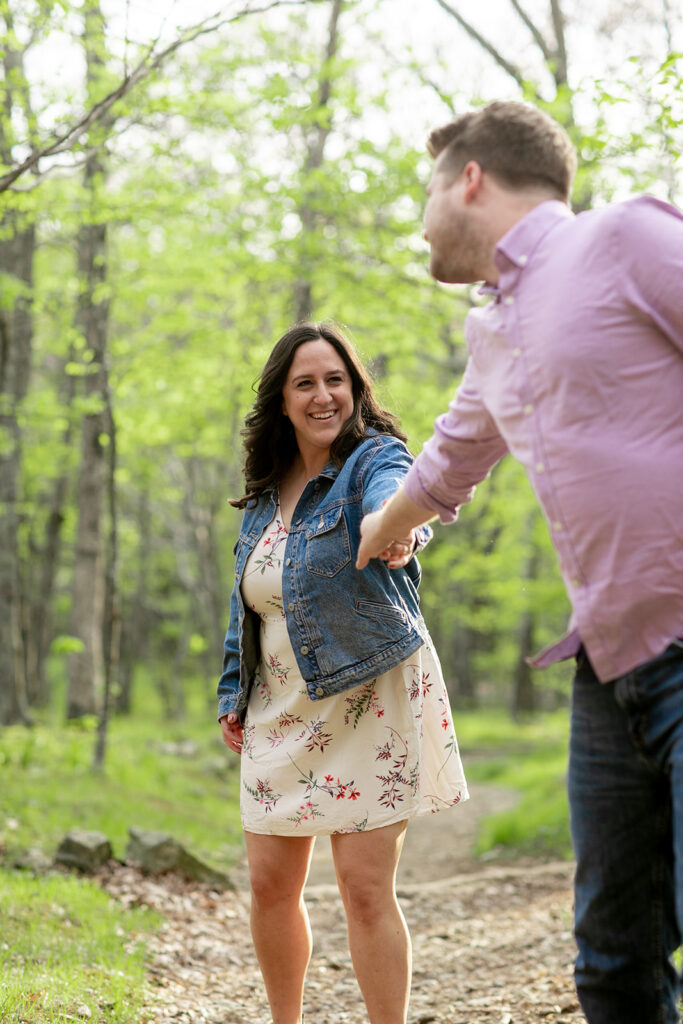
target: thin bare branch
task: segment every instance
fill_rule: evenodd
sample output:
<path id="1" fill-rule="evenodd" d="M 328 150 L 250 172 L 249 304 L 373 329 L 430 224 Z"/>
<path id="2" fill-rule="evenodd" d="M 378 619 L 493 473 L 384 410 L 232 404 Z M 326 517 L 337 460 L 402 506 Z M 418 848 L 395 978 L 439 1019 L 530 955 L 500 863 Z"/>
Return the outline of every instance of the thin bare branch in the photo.
<path id="1" fill-rule="evenodd" d="M 285 6 L 300 6 L 312 0 L 271 0 L 259 6 L 249 3 L 234 15 L 224 18 L 221 11 L 182 32 L 180 36 L 156 55 L 150 50 L 131 73 L 125 76 L 116 88 L 84 114 L 80 119 L 60 134 L 53 136 L 52 141 L 31 153 L 24 161 L 0 176 L 0 192 L 9 189 L 18 178 L 35 168 L 41 159 L 70 150 L 75 144 L 93 125 L 102 121 L 114 105 L 132 90 L 134 86 L 148 77 L 181 47 L 201 37 L 253 14 L 264 13 L 272 9 Z"/>
<path id="2" fill-rule="evenodd" d="M 518 0 L 509 0 L 512 6 L 531 33 L 536 43 L 541 51 L 546 62 L 550 62 L 553 58 L 553 54 L 544 37 L 541 32 L 521 5 Z"/>
<path id="3" fill-rule="evenodd" d="M 551 11 L 553 24 L 557 45 L 557 50 L 554 58 L 555 62 L 555 66 L 552 70 L 557 86 L 566 84 L 568 79 L 567 54 L 565 40 L 565 21 L 561 5 L 560 0 L 550 0 Z"/>
<path id="4" fill-rule="evenodd" d="M 467 33 L 474 40 L 493 57 L 497 64 L 521 86 L 524 82 L 524 78 L 519 68 L 509 62 L 491 42 L 479 33 L 477 29 L 466 20 L 457 10 L 444 0 L 435 0 L 438 5 L 458 22 Z"/>

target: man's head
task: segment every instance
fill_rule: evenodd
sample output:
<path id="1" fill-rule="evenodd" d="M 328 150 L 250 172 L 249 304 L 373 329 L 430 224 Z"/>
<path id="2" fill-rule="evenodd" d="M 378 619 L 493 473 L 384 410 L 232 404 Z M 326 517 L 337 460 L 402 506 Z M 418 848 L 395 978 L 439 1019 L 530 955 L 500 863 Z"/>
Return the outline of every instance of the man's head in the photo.
<path id="1" fill-rule="evenodd" d="M 483 171 L 495 177 L 500 184 L 512 190 L 541 187 L 552 193 L 554 198 L 568 202 L 576 166 L 576 151 L 566 132 L 557 122 L 535 107 L 519 102 L 496 101 L 483 108 L 466 113 L 443 127 L 433 130 L 428 138 L 427 147 L 430 154 L 435 159 L 443 155 L 440 161 L 441 170 L 453 179 L 457 178 L 470 160 L 477 162 Z"/>
<path id="2" fill-rule="evenodd" d="M 496 101 L 481 109 L 469 112 L 431 133 L 427 145 L 435 163 L 425 215 L 425 236 L 432 246 L 431 272 L 439 281 L 466 282 L 495 277 L 493 258 L 496 243 L 505 232 L 531 208 L 544 200 L 555 199 L 567 202 L 576 168 L 576 152 L 565 130 L 556 122 L 535 107 L 518 102 Z"/>

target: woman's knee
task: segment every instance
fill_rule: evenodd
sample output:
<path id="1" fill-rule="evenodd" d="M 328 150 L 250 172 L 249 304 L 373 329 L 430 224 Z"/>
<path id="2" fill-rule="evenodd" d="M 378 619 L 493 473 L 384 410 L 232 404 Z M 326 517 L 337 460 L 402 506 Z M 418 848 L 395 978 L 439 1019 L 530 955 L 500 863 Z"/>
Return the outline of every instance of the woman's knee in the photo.
<path id="1" fill-rule="evenodd" d="M 351 870 L 338 875 L 339 889 L 347 914 L 353 916 L 354 920 L 371 923 L 395 904 L 396 900 L 393 884 L 385 877 L 366 871 Z"/>

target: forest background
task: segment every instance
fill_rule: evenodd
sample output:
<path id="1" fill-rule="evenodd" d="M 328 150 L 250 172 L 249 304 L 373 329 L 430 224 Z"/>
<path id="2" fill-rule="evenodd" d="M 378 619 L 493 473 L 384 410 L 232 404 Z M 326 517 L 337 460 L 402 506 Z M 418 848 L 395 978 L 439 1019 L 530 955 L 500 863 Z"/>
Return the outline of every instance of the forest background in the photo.
<path id="1" fill-rule="evenodd" d="M 398 413 L 416 453 L 455 391 L 466 360 L 462 323 L 469 307 L 482 301 L 476 288 L 440 286 L 430 279 L 420 220 L 431 166 L 423 143 L 430 128 L 492 98 L 522 98 L 541 105 L 568 128 L 581 160 L 572 204 L 579 211 L 644 191 L 680 204 L 683 15 L 669 0 L 494 0 L 481 4 L 423 0 L 277 0 L 161 4 L 153 0 L 0 0 L 1 55 L 0 162 L 0 725 L 72 719 L 97 722 L 94 765 L 104 764 L 109 715 L 134 715 L 140 686 L 158 693 L 160 717 L 179 720 L 198 694 L 212 719 L 232 575 L 232 548 L 240 520 L 226 500 L 241 493 L 241 423 L 253 399 L 252 386 L 274 341 L 294 320 L 332 318 L 346 325 L 374 374 L 384 403 Z M 455 706 L 502 704 L 516 714 L 566 704 L 567 666 L 532 675 L 524 658 L 563 632 L 569 611 L 547 530 L 523 471 L 512 459 L 503 459 L 452 528 L 440 528 L 423 555 L 422 602 Z"/>

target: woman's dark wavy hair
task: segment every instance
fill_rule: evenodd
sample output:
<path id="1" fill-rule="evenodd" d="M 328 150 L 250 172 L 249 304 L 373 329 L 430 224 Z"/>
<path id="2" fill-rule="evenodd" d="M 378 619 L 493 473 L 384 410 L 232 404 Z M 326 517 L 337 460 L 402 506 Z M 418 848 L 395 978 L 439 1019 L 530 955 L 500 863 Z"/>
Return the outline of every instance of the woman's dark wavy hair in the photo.
<path id="1" fill-rule="evenodd" d="M 342 358 L 351 378 L 354 410 L 330 448 L 331 459 L 340 468 L 355 447 L 364 439 L 368 428 L 373 428 L 380 433 L 394 436 L 405 442 L 407 438 L 401 430 L 397 417 L 380 407 L 374 395 L 371 377 L 351 343 L 337 325 L 328 321 L 317 323 L 304 321 L 294 325 L 276 343 L 260 376 L 255 404 L 246 418 L 243 431 L 245 495 L 229 503 L 238 509 L 256 501 L 262 492 L 275 486 L 291 467 L 298 450 L 294 430 L 289 419 L 282 412 L 283 388 L 296 351 L 304 343 L 322 339 L 332 345 Z"/>

